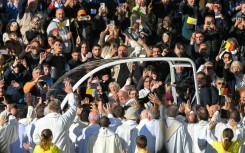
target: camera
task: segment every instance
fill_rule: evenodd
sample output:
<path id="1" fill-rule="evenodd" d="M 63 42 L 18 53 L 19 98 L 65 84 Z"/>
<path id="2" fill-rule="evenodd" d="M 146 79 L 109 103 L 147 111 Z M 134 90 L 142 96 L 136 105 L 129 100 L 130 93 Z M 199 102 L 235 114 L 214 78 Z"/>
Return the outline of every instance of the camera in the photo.
<path id="1" fill-rule="evenodd" d="M 86 16 L 82 16 L 81 19 L 81 21 L 87 21 L 87 17 Z"/>

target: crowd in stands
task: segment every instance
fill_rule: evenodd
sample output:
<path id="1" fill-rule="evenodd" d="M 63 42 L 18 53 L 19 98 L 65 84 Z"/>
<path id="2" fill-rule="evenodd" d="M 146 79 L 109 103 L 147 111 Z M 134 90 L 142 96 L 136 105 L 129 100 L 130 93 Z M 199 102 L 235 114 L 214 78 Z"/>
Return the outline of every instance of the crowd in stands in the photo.
<path id="1" fill-rule="evenodd" d="M 245 1 L 239 0 L 121 0 L 0 0 L 0 102 L 0 153 L 39 153 L 43 152 L 62 153 L 186 153 L 225 153 L 229 152 L 236 153 L 245 152 L 245 137 L 244 133 L 245 119 L 245 58 Z M 193 72 L 191 68 L 179 66 L 171 68 L 166 61 L 130 62 L 106 68 L 90 77 L 73 92 L 71 83 L 72 78 L 66 78 L 63 82 L 63 89 L 68 101 L 65 107 L 61 108 L 61 100 L 53 95 L 46 96 L 46 94 L 57 80 L 67 72 L 81 65 L 95 60 L 133 58 L 138 57 L 144 58 L 151 57 L 183 57 L 193 59 L 197 69 L 196 74 L 198 89 L 194 88 Z M 175 69 L 175 83 L 171 78 L 170 69 Z M 200 101 L 198 104 L 196 94 L 199 94 Z"/>

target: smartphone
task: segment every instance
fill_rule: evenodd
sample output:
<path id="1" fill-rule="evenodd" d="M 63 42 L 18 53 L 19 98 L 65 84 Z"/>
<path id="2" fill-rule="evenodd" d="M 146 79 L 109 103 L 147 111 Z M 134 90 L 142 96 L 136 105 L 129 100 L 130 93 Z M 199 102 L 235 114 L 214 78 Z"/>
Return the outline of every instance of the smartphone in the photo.
<path id="1" fill-rule="evenodd" d="M 91 104 L 83 104 L 82 106 L 83 110 L 90 110 L 91 108 Z"/>
<path id="2" fill-rule="evenodd" d="M 115 25 L 115 21 L 114 20 L 110 20 L 110 24 Z"/>
<path id="3" fill-rule="evenodd" d="M 87 21 L 87 17 L 86 16 L 82 16 L 81 19 L 81 21 Z"/>
<path id="4" fill-rule="evenodd" d="M 91 88 L 93 89 L 97 89 L 98 85 L 98 83 L 91 83 Z"/>
<path id="5" fill-rule="evenodd" d="M 157 20 L 158 24 L 162 24 L 163 20 L 163 18 L 158 18 L 158 22 Z"/>
<path id="6" fill-rule="evenodd" d="M 100 7 L 102 8 L 102 11 L 105 11 L 105 3 L 100 3 Z"/>
<path id="7" fill-rule="evenodd" d="M 221 18 L 220 15 L 220 11 L 216 11 L 218 12 L 215 12 L 215 19 L 220 18 Z"/>

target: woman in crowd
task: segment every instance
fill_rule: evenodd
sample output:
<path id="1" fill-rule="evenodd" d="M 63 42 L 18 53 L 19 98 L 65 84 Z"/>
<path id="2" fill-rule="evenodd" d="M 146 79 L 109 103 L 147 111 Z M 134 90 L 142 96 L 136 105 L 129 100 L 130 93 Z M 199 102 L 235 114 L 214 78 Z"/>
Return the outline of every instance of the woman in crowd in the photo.
<path id="1" fill-rule="evenodd" d="M 16 36 L 18 41 L 22 43 L 23 43 L 22 39 L 21 38 L 20 29 L 18 23 L 14 20 L 12 21 L 11 21 L 7 24 L 6 29 L 6 31 L 3 35 L 3 40 L 4 44 L 8 39 L 9 41 L 11 37 L 10 34 L 14 35 L 13 34 L 14 32 Z"/>
<path id="2" fill-rule="evenodd" d="M 207 140 L 210 145 L 219 153 L 224 153 L 228 152 L 233 153 L 238 153 L 240 148 L 242 144 L 242 134 L 238 128 L 236 122 L 232 120 L 229 120 L 229 123 L 234 130 L 235 128 L 235 133 L 234 135 L 233 130 L 229 128 L 227 128 L 223 130 L 222 139 L 223 141 L 221 142 L 214 140 L 210 137 L 212 137 L 211 129 L 212 131 L 215 127 L 217 123 L 216 122 L 212 122 L 209 127 L 208 131 Z M 234 141 L 232 141 L 232 140 L 235 134 L 237 136 L 237 139 Z"/>
<path id="3" fill-rule="evenodd" d="M 52 137 L 53 139 L 52 131 L 49 129 L 44 129 L 41 134 L 40 140 L 40 144 L 35 147 L 34 152 L 35 153 L 62 153 L 64 152 L 60 150 L 56 145 L 52 143 Z"/>
<path id="4" fill-rule="evenodd" d="M 117 94 L 120 89 L 120 88 L 119 84 L 115 82 L 111 82 L 109 85 L 109 91 L 108 96 L 109 102 L 115 102 L 118 98 Z"/>

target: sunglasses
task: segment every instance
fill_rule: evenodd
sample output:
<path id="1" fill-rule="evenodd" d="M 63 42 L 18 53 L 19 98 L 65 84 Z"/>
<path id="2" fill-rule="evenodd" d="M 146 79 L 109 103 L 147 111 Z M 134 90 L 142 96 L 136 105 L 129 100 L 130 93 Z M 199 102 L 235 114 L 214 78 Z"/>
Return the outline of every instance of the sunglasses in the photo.
<path id="1" fill-rule="evenodd" d="M 223 82 L 219 82 L 216 84 L 221 85 L 221 84 L 224 85 L 226 84 Z"/>

